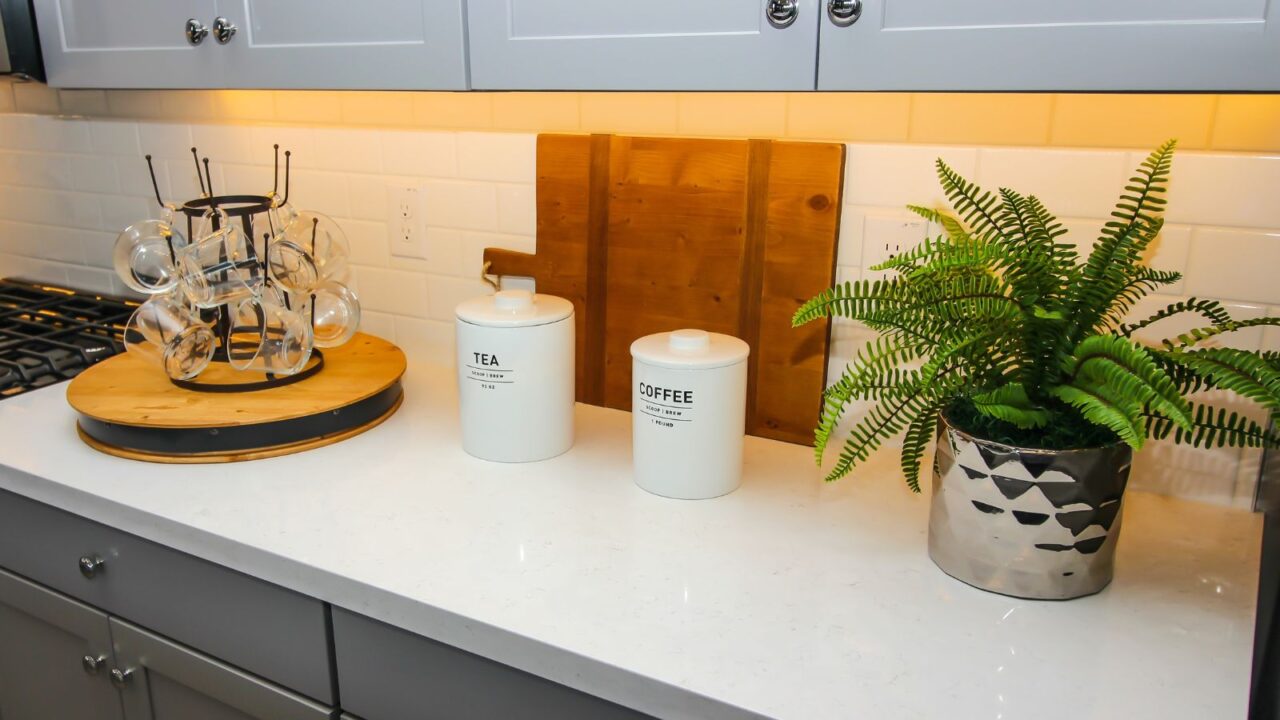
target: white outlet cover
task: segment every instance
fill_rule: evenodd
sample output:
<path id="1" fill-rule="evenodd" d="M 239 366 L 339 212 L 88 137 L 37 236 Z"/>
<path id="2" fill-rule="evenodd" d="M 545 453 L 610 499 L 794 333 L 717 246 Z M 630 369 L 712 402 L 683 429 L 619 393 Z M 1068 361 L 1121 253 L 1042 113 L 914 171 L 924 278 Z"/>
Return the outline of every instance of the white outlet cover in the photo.
<path id="1" fill-rule="evenodd" d="M 388 186 L 387 225 L 391 255 L 404 258 L 427 259 L 428 249 L 424 206 L 426 190 L 422 185 L 411 185 L 397 184 Z"/>
<path id="2" fill-rule="evenodd" d="M 864 219 L 863 246 L 863 279 L 881 279 L 889 273 L 871 271 L 869 268 L 887 261 L 899 254 L 917 247 L 927 236 L 929 229 L 928 224 L 924 219 L 910 216 L 891 216 L 869 215 Z"/>

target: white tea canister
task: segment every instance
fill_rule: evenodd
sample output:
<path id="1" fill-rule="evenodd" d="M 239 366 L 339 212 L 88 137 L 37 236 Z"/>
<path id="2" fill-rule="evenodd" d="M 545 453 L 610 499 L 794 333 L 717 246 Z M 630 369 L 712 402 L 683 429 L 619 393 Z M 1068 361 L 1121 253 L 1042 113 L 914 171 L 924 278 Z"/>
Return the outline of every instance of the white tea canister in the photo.
<path id="1" fill-rule="evenodd" d="M 685 499 L 714 498 L 736 490 L 741 480 L 749 345 L 736 337 L 692 329 L 650 335 L 636 340 L 631 347 L 633 362 L 633 447 L 635 482 L 642 488 L 657 495 Z"/>
<path id="2" fill-rule="evenodd" d="M 507 290 L 465 301 L 456 307 L 456 340 L 462 438 L 465 452 L 481 459 L 503 462 L 530 462 L 557 456 L 572 447 L 574 436 L 575 362 L 574 310 L 571 302 L 562 298 L 519 290 Z"/>

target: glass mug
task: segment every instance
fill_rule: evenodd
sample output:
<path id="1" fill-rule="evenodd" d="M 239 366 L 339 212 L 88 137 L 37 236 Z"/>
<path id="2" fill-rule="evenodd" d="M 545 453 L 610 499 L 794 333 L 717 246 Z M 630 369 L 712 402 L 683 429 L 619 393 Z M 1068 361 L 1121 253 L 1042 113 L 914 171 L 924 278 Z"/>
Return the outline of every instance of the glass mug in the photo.
<path id="1" fill-rule="evenodd" d="M 305 368 L 313 348 L 313 335 L 304 315 L 286 308 L 277 292 L 266 292 L 260 297 L 251 297 L 229 306 L 230 323 L 227 352 L 229 364 L 236 370 L 251 370 L 276 375 L 293 375 Z"/>
<path id="2" fill-rule="evenodd" d="M 261 291 L 264 278 L 258 255 L 251 241 L 234 225 L 222 223 L 220 229 L 184 248 L 178 258 L 182 287 L 192 304 L 200 308 L 211 308 L 253 296 Z"/>
<path id="3" fill-rule="evenodd" d="M 305 211 L 297 214 L 296 218 L 281 232 L 271 239 L 267 252 L 267 262 L 270 274 L 281 286 L 293 293 L 307 294 L 325 282 L 345 278 L 349 253 L 348 243 L 340 227 L 328 217 L 318 213 Z"/>
<path id="4" fill-rule="evenodd" d="M 180 279 L 176 266 L 176 255 L 186 244 L 186 238 L 172 225 L 171 214 L 163 219 L 150 219 L 131 225 L 118 235 L 113 251 L 113 263 L 116 273 L 129 288 L 142 294 L 159 294 L 174 288 Z"/>
<path id="5" fill-rule="evenodd" d="M 320 285 L 313 290 L 303 314 L 310 316 L 315 346 L 322 348 L 336 347 L 344 344 L 350 340 L 358 330 L 361 316 L 360 305 L 354 292 L 344 285 L 335 281 L 329 281 Z"/>
<path id="6" fill-rule="evenodd" d="M 175 294 L 152 297 L 136 309 L 127 322 L 124 337 L 126 350 L 161 366 L 171 379 L 188 380 L 200 374 L 210 364 L 215 348 L 215 337 L 212 329 L 200 319 L 196 311 Z"/>

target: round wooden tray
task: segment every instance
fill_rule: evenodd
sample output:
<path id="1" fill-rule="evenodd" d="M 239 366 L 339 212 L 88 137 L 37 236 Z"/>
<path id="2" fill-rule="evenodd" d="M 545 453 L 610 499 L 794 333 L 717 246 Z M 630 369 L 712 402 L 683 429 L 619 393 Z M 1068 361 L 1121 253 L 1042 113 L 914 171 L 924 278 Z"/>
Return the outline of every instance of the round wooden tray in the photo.
<path id="1" fill-rule="evenodd" d="M 68 402 L 79 412 L 78 429 L 81 438 L 89 445 L 105 453 L 133 459 L 166 463 L 214 463 L 239 461 L 284 455 L 330 444 L 369 430 L 396 412 L 404 396 L 399 381 L 406 368 L 405 356 L 397 346 L 374 336 L 359 334 L 342 347 L 323 350 L 325 366 L 317 375 L 289 385 L 249 392 L 205 392 L 182 389 L 172 384 L 161 369 L 127 352 L 92 366 L 71 381 L 67 391 Z M 245 375 L 216 362 L 199 377 L 203 383 L 244 382 Z"/>

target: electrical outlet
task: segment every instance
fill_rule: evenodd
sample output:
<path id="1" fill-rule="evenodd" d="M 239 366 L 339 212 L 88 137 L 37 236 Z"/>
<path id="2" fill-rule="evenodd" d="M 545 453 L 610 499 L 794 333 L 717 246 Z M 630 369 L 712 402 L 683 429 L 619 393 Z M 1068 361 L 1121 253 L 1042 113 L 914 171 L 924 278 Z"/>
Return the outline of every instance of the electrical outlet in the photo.
<path id="1" fill-rule="evenodd" d="M 897 217 L 885 217 L 867 216 L 864 222 L 863 253 L 864 278 L 877 279 L 884 277 L 887 273 L 870 271 L 870 268 L 890 260 L 900 254 L 915 248 L 926 239 L 928 231 L 928 223 L 922 219 L 912 219 Z"/>
<path id="2" fill-rule="evenodd" d="M 399 185 L 388 187 L 388 214 L 387 225 L 390 242 L 390 251 L 393 256 L 426 259 L 427 255 L 426 230 L 424 207 L 425 189 L 417 185 Z"/>

